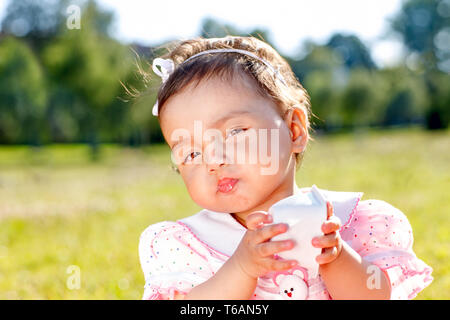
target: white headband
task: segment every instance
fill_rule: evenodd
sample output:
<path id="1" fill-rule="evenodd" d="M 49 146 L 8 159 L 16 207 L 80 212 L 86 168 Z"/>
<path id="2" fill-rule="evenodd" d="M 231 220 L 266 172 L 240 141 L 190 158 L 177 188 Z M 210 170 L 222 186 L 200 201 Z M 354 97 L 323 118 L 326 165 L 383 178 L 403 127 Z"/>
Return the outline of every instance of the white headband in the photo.
<path id="1" fill-rule="evenodd" d="M 274 75 L 276 79 L 277 78 L 287 87 L 285 80 L 279 71 L 278 68 L 276 69 L 267 61 L 259 57 L 253 53 L 245 50 L 235 49 L 212 49 L 203 51 L 190 57 L 180 64 L 183 64 L 196 57 L 202 55 L 210 53 L 216 53 L 235 52 L 250 56 L 265 64 Z M 156 74 L 162 78 L 163 85 L 174 71 L 175 67 L 174 62 L 170 59 L 155 58 L 153 62 L 152 68 L 155 74 Z M 158 116 L 158 102 L 157 100 L 152 110 L 152 114 L 155 116 Z M 160 69 L 156 68 L 159 67 Z"/>

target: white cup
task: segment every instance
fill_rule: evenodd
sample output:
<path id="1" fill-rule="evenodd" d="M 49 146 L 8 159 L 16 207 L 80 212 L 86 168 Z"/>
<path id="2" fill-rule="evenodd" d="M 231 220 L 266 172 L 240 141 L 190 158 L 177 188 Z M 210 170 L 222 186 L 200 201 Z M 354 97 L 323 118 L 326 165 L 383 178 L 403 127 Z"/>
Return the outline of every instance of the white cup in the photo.
<path id="1" fill-rule="evenodd" d="M 271 241 L 277 241 L 293 239 L 297 244 L 290 250 L 277 253 L 282 259 L 293 259 L 298 261 L 300 266 L 308 270 L 308 279 L 316 278 L 318 274 L 318 270 L 319 266 L 315 259 L 320 254 L 322 249 L 313 247 L 311 242 L 314 237 L 323 235 L 321 228 L 322 224 L 327 220 L 327 213 L 326 198 L 314 184 L 309 192 L 305 193 L 301 192 L 281 200 L 274 204 L 269 208 L 268 212 L 273 218 L 273 223 L 286 223 L 289 227 L 287 231 L 272 238 Z"/>

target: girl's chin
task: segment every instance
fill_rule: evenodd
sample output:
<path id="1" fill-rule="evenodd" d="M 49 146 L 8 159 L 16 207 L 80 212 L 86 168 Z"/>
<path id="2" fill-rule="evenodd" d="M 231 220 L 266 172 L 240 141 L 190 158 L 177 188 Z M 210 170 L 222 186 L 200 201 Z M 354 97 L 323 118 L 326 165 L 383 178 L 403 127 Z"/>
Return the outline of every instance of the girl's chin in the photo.
<path id="1" fill-rule="evenodd" d="M 202 207 L 215 212 L 232 213 L 246 212 L 246 211 L 250 210 L 253 206 L 247 202 L 248 200 L 244 203 L 243 203 L 236 198 L 238 197 L 231 197 L 228 199 L 220 199 L 214 203 L 210 203 L 210 205 L 202 206 Z"/>
<path id="2" fill-rule="evenodd" d="M 238 198 L 233 196 L 226 198 L 219 197 L 215 197 L 216 201 L 207 203 L 200 207 L 216 212 L 221 212 L 225 213 L 240 212 L 246 209 L 246 206 L 240 204 Z"/>

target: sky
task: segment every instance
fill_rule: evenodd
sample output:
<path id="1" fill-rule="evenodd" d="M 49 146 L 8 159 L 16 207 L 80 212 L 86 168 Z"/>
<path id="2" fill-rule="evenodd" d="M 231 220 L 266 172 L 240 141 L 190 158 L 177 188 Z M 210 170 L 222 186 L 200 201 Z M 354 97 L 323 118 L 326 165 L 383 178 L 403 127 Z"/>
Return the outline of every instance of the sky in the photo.
<path id="1" fill-rule="evenodd" d="M 250 31 L 256 27 L 268 29 L 274 44 L 282 54 L 294 55 L 299 51 L 301 43 L 308 38 L 319 43 L 325 43 L 333 33 L 339 32 L 358 35 L 370 49 L 374 60 L 381 67 L 395 64 L 402 56 L 402 45 L 393 38 L 385 38 L 388 27 L 387 19 L 399 11 L 402 0 L 260 0 L 190 0 L 96 0 L 100 5 L 114 11 L 116 15 L 116 23 L 113 35 L 123 42 L 137 42 L 147 45 L 161 44 L 164 40 L 185 39 L 199 35 L 202 19 L 206 17 L 211 17 L 221 22 L 232 25 L 241 30 Z M 6 0 L 0 0 L 0 19 L 4 12 Z"/>

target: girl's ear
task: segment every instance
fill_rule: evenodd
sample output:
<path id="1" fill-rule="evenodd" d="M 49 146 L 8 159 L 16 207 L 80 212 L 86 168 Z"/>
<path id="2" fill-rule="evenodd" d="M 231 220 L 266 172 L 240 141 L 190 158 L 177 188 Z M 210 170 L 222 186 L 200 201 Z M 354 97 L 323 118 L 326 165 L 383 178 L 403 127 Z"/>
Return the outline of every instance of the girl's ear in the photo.
<path id="1" fill-rule="evenodd" d="M 180 172 L 178 168 L 173 164 L 171 164 L 171 169 L 177 173 L 178 174 L 180 174 Z"/>
<path id="2" fill-rule="evenodd" d="M 289 109 L 285 120 L 289 130 L 291 141 L 292 139 L 292 152 L 299 153 L 303 152 L 306 146 L 308 139 L 308 132 L 307 127 L 306 114 L 302 108 L 292 107 L 294 108 Z"/>

